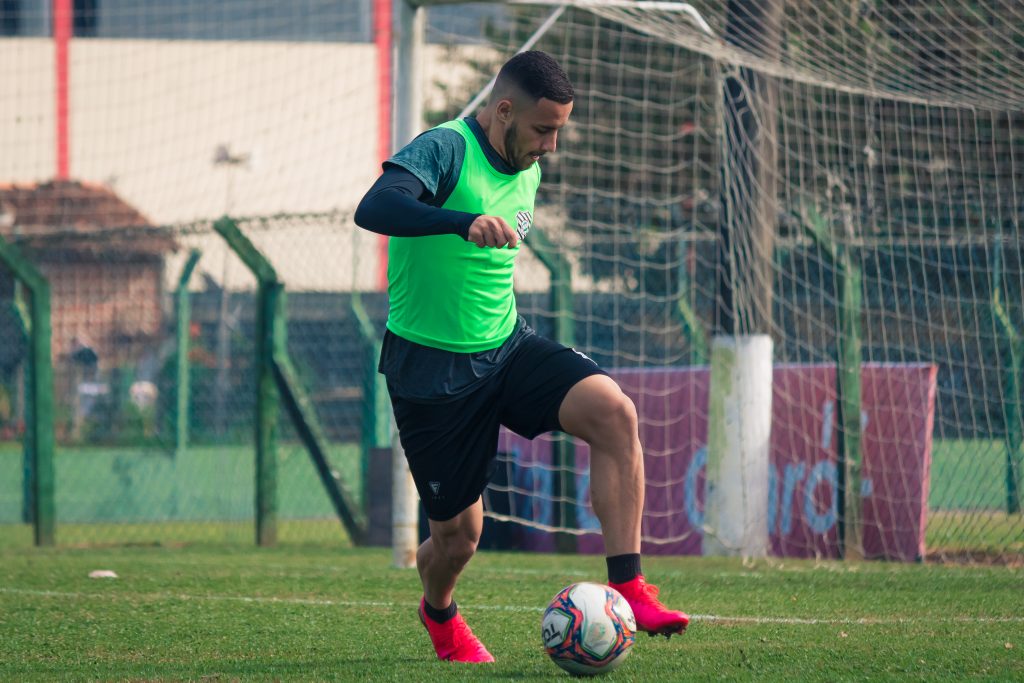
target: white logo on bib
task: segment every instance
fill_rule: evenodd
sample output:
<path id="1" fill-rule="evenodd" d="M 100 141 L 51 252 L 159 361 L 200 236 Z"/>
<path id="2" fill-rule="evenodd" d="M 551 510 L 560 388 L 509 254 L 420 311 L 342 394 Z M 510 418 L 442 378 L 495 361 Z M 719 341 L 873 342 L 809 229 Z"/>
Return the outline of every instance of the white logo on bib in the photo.
<path id="1" fill-rule="evenodd" d="M 525 239 L 532 225 L 532 213 L 528 211 L 520 211 L 516 213 L 517 233 L 520 239 Z"/>

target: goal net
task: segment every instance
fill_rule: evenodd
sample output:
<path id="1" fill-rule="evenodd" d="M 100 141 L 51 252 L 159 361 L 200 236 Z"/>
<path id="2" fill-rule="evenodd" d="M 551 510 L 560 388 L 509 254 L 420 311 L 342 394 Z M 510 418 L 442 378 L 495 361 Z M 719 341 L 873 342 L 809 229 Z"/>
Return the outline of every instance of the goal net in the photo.
<path id="1" fill-rule="evenodd" d="M 773 20 L 770 2 L 761 8 L 774 31 L 726 13 L 725 3 L 693 3 L 710 30 L 672 3 L 582 3 L 568 7 L 512 5 L 471 60 L 451 60 L 474 69 L 430 109 L 434 123 L 457 115 L 502 62 L 528 42 L 558 57 L 576 86 L 575 107 L 556 154 L 546 159 L 535 224 L 547 244 L 528 241 L 516 275 L 519 308 L 539 331 L 573 344 L 610 371 L 638 406 L 647 475 L 643 539 L 646 552 L 699 552 L 705 535 L 717 533 L 705 521 L 704 469 L 707 461 L 710 339 L 719 329 L 723 269 L 751 269 L 753 296 L 733 298 L 736 318 L 759 317 L 774 343 L 768 507 L 760 516 L 776 554 L 827 557 L 839 554 L 845 457 L 860 464 L 845 493 L 856 497 L 866 555 L 907 559 L 983 552 L 999 558 L 1022 550 L 1024 523 L 1020 513 L 1021 459 L 1022 205 L 1024 137 L 1024 41 L 1019 12 L 1006 3 L 782 2 Z M 496 532 L 531 547 L 551 549 L 566 541 L 582 550 L 599 551 L 598 522 L 589 503 L 587 447 L 555 435 L 527 442 L 507 432 L 502 439 L 499 471 L 485 498 Z M 721 237 L 742 226 L 745 209 L 771 225 L 771 239 L 744 243 L 723 261 Z M 856 392 L 839 386 L 837 368 L 860 372 Z M 759 175 L 735 172 L 737 153 L 762 167 Z M 724 97 L 727 83 L 747 89 L 741 97 Z M 734 125 L 753 118 L 757 133 Z"/>
<path id="2" fill-rule="evenodd" d="M 648 484 L 643 533 L 646 552 L 695 553 L 720 532 L 705 514 L 714 339 L 732 323 L 770 335 L 773 352 L 767 506 L 760 514 L 776 555 L 837 557 L 847 522 L 863 532 L 858 542 L 870 557 L 1020 556 L 1024 535 L 1021 513 L 1024 286 L 1020 221 L 1024 205 L 1024 29 L 1013 2 L 808 1 L 746 3 L 760 18 L 728 16 L 728 4 L 597 1 L 554 6 L 513 2 L 429 7 L 422 63 L 426 125 L 454 118 L 473 101 L 501 63 L 528 42 L 558 57 L 577 88 L 572 118 L 545 164 L 534 231 L 521 254 L 516 283 L 519 309 L 538 331 L 574 346 L 608 369 L 639 408 Z M 385 39 L 390 17 L 351 1 L 158 3 L 130 0 L 78 3 L 57 1 L 0 6 L 0 236 L 46 277 L 51 289 L 55 495 L 60 543 L 252 541 L 260 425 L 275 424 L 276 487 L 271 498 L 281 540 L 340 542 L 336 510 L 282 404 L 259 421 L 257 329 L 264 314 L 256 276 L 214 227 L 224 214 L 268 261 L 288 295 L 283 310 L 287 354 L 320 430 L 327 477 L 343 483 L 365 515 L 370 465 L 391 436 L 372 356 L 386 316 L 380 239 L 353 226 L 351 214 L 391 145 L 387 86 L 398 63 Z M 590 500 L 587 446 L 553 434 L 528 443 L 506 432 L 487 500 L 490 539 L 540 549 L 601 550 Z M 27 534 L 33 508 L 27 437 L 31 295 L 0 265 L 0 533 Z"/>
<path id="3" fill-rule="evenodd" d="M 376 289 L 376 242 L 358 235 L 348 216 L 376 174 L 379 154 L 379 67 L 368 8 L 353 2 L 274 3 L 270 2 L 153 3 L 116 0 L 102 3 L 72 3 L 64 73 L 56 38 L 61 3 L 6 3 L 0 11 L 7 36 L 0 43 L 5 94 L 0 96 L 0 237 L 17 246 L 49 281 L 52 302 L 53 428 L 56 437 L 54 501 L 60 543 L 236 541 L 252 543 L 255 512 L 258 307 L 256 278 L 213 227 L 220 215 L 235 216 L 239 228 L 268 258 L 288 291 L 289 351 L 328 437 L 330 466 L 361 500 L 361 400 L 365 371 L 349 293 Z M 29 334 L 17 312 L 30 298 L 0 270 L 0 525 L 33 521 L 26 425 L 32 418 L 25 394 Z M 282 540 L 342 540 L 332 506 L 287 418 L 281 418 L 276 437 L 277 485 L 271 496 Z M 60 179 L 63 146 L 67 177 Z"/>
<path id="4" fill-rule="evenodd" d="M 87 3 L 60 1 L 0 3 L 0 150 L 0 236 L 50 283 L 53 403 L 46 417 L 55 436 L 53 502 L 59 543 L 252 542 L 258 491 L 282 541 L 346 543 L 334 506 L 280 395 L 275 409 L 259 414 L 262 366 L 257 357 L 262 311 L 257 278 L 214 226 L 225 215 L 267 261 L 287 293 L 282 315 L 287 357 L 319 428 L 326 478 L 341 483 L 360 510 L 371 450 L 389 443 L 387 405 L 382 406 L 370 349 L 381 333 L 387 303 L 381 287 L 381 241 L 351 223 L 355 204 L 372 183 L 390 146 L 390 3 L 314 0 L 291 3 L 239 0 L 182 3 L 117 0 Z M 0 532 L 30 543 L 34 508 L 30 348 L 41 331 L 30 329 L 31 293 L 0 263 Z M 438 9 L 429 21 L 456 36 L 478 31 L 473 18 L 496 14 L 496 8 Z M 257 465 L 261 442 L 267 447 L 275 473 Z M 432 46 L 426 57 L 440 57 L 440 46 Z"/>

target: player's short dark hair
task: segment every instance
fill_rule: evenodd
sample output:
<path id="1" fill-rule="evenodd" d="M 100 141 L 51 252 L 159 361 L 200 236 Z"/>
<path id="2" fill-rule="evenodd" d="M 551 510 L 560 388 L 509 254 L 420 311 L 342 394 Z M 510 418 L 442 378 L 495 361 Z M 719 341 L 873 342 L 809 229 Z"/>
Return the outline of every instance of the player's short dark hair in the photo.
<path id="1" fill-rule="evenodd" d="M 567 104 L 574 99 L 574 88 L 565 72 L 554 58 L 542 51 L 525 51 L 514 56 L 503 65 L 496 80 L 495 91 L 499 95 L 505 93 L 510 85 L 515 86 L 536 101 L 545 98 L 560 104 Z"/>

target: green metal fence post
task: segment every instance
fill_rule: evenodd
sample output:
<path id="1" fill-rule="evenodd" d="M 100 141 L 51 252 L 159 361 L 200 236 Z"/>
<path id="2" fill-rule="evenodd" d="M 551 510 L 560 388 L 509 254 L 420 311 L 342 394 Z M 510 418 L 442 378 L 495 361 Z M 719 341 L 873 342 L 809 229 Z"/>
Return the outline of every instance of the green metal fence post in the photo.
<path id="1" fill-rule="evenodd" d="M 551 306 L 554 317 L 554 338 L 562 345 L 570 347 L 575 345 L 574 304 L 571 277 L 571 265 L 559 252 L 554 243 L 541 231 L 534 228 L 525 242 L 551 274 Z M 556 525 L 568 529 L 575 529 L 577 525 L 576 506 L 578 498 L 575 479 L 575 449 L 572 440 L 566 435 L 553 442 L 553 466 L 558 474 L 554 481 L 554 500 L 570 501 L 556 506 L 558 517 L 555 521 Z M 569 533 L 558 533 L 556 539 L 557 550 L 564 553 L 574 553 L 577 548 L 577 536 Z"/>
<path id="2" fill-rule="evenodd" d="M 214 228 L 256 277 L 258 283 L 256 313 L 255 348 L 257 373 L 256 419 L 255 431 L 256 447 L 255 505 L 256 525 L 256 541 L 259 546 L 273 546 L 277 539 L 277 482 L 276 431 L 279 406 L 273 371 L 273 329 L 281 304 L 281 287 L 273 267 L 241 232 L 233 219 L 224 216 L 214 224 Z"/>
<path id="3" fill-rule="evenodd" d="M 215 223 L 215 229 L 256 277 L 258 282 L 256 349 L 259 371 L 257 403 L 257 463 L 256 484 L 257 544 L 270 546 L 276 542 L 277 490 L 276 431 L 280 395 L 296 429 L 312 461 L 338 516 L 355 544 L 365 543 L 366 525 L 327 459 L 327 442 L 310 400 L 302 389 L 287 352 L 286 306 L 284 288 L 271 264 L 242 233 L 233 219 L 225 217 Z"/>
<path id="4" fill-rule="evenodd" d="M 1016 328 L 1002 302 L 1003 277 L 1002 270 L 1002 256 L 1003 242 L 1001 237 L 993 244 L 993 258 L 991 304 L 992 314 L 998 324 L 1009 359 L 1003 384 L 1003 400 L 1005 428 L 1006 472 L 1006 506 L 1008 515 L 1018 513 L 1021 509 L 1020 501 L 1021 471 L 1024 459 L 1024 430 L 1022 410 L 1022 358 L 1024 354 L 1024 339 Z"/>
<path id="5" fill-rule="evenodd" d="M 1007 425 L 1006 432 L 1006 449 L 1007 513 L 1014 514 L 1021 512 L 1020 494 L 1022 473 L 1024 469 L 1024 417 L 1021 404 L 1022 389 L 1021 384 L 1024 371 L 1024 343 L 1018 335 L 1015 343 L 1010 346 L 1011 361 L 1006 372 L 1005 404 Z"/>
<path id="6" fill-rule="evenodd" d="M 175 456 L 181 456 L 188 447 L 189 404 L 190 400 L 190 348 L 191 302 L 187 284 L 202 253 L 198 249 L 192 249 L 179 277 L 175 294 L 176 298 L 176 334 L 177 344 L 176 373 L 177 407 L 175 437 Z"/>
<path id="7" fill-rule="evenodd" d="M 686 260 L 684 256 L 678 268 L 678 276 L 679 290 L 676 303 L 675 311 L 690 347 L 690 365 L 704 365 L 708 363 L 709 357 L 707 335 L 696 312 L 691 305 L 689 299 L 690 289 L 690 279 L 686 270 Z"/>
<path id="8" fill-rule="evenodd" d="M 825 218 L 812 206 L 808 204 L 802 207 L 801 219 L 806 231 L 825 254 L 837 272 L 837 323 L 836 382 L 839 431 L 837 441 L 837 501 L 839 546 L 842 558 L 851 559 L 862 555 L 861 516 L 862 499 L 861 494 L 862 443 L 861 432 L 861 341 L 862 281 L 861 268 L 848 248 L 834 241 Z"/>
<path id="9" fill-rule="evenodd" d="M 837 508 L 844 512 L 839 516 L 841 547 L 844 559 L 852 559 L 863 554 L 861 516 L 862 499 L 861 484 L 862 479 L 861 414 L 862 410 L 861 389 L 861 337 L 862 281 L 861 268 L 847 248 L 841 246 L 838 250 L 839 292 L 837 359 L 837 383 L 840 429 L 837 441 L 839 460 L 837 466 L 839 482 Z"/>
<path id="10" fill-rule="evenodd" d="M 257 511 L 256 523 L 257 545 L 270 546 L 276 544 L 278 501 L 277 493 L 278 473 L 276 448 L 279 407 L 278 396 L 273 373 L 273 354 L 276 329 L 283 318 L 284 288 L 275 280 L 260 280 L 258 285 L 256 327 L 256 355 L 258 359 L 257 410 L 257 458 L 256 463 L 257 497 L 256 501 Z"/>
<path id="11" fill-rule="evenodd" d="M 367 540 L 367 525 L 365 516 L 360 513 L 352 498 L 345 489 L 340 475 L 330 465 L 327 458 L 327 441 L 316 415 L 312 402 L 302 389 L 291 361 L 285 354 L 275 353 L 274 366 L 275 378 L 286 408 L 323 484 L 333 506 L 354 545 L 364 545 Z"/>
<path id="12" fill-rule="evenodd" d="M 33 410 L 32 383 L 27 380 L 34 372 L 31 353 L 27 353 L 22 374 L 23 411 L 22 416 L 24 431 L 22 438 L 22 469 L 23 473 L 21 518 L 23 523 L 29 524 L 34 523 L 34 488 L 33 462 L 35 450 L 32 434 L 33 430 L 27 427 L 33 423 Z M 31 343 L 31 320 L 30 305 L 25 300 L 24 284 L 15 278 L 12 306 L 27 348 Z"/>
<path id="13" fill-rule="evenodd" d="M 362 301 L 361 292 L 354 291 L 349 304 L 356 320 L 363 348 L 365 373 L 363 383 L 364 391 L 362 410 L 361 457 L 361 476 L 364 491 L 368 491 L 369 460 L 372 449 L 388 447 L 391 441 L 390 428 L 390 419 L 391 411 L 385 379 L 377 370 L 379 364 L 381 341 Z M 368 499 L 364 496 L 364 511 L 368 511 Z"/>
<path id="14" fill-rule="evenodd" d="M 30 291 L 31 301 L 29 315 L 30 329 L 28 370 L 26 380 L 26 411 L 30 418 L 26 423 L 25 447 L 31 449 L 26 460 L 26 473 L 30 479 L 32 521 L 34 525 L 34 541 L 37 546 L 51 546 L 55 543 L 54 456 L 54 405 L 51 348 L 51 309 L 49 284 L 39 270 L 15 247 L 0 237 L 0 259 Z"/>

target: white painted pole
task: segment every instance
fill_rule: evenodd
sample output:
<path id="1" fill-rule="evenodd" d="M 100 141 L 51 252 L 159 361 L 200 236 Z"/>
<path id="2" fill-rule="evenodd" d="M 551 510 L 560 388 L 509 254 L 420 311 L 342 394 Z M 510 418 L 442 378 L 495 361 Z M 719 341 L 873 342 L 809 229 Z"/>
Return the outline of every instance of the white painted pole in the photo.
<path id="1" fill-rule="evenodd" d="M 405 0 L 395 0 L 394 13 L 396 53 L 394 63 L 394 123 L 393 148 L 397 150 L 406 144 L 422 131 L 424 98 L 423 77 L 425 22 L 425 10 L 421 7 L 415 7 Z M 418 544 L 418 497 L 396 429 L 392 451 L 392 541 L 394 566 L 404 568 L 414 567 Z"/>
<path id="2" fill-rule="evenodd" d="M 688 3 L 657 0 L 506 0 L 507 4 L 514 5 L 558 5 L 564 7 L 569 6 L 584 9 L 619 8 L 644 11 L 678 12 L 684 14 L 699 28 L 709 36 L 714 36 L 712 29 L 697 9 Z"/>
<path id="3" fill-rule="evenodd" d="M 395 0 L 394 11 L 394 25 L 395 55 L 393 76 L 394 80 L 394 129 L 393 146 L 397 150 L 409 142 L 423 130 L 423 117 L 424 95 L 423 78 L 426 10 L 422 7 L 412 5 L 406 0 Z"/>
<path id="4" fill-rule="evenodd" d="M 768 526 L 767 522 L 772 395 L 772 339 L 766 335 L 715 336 L 712 343 L 708 420 L 708 444 L 703 551 L 705 555 L 740 555 L 744 557 L 765 557 L 769 549 Z"/>
<path id="5" fill-rule="evenodd" d="M 393 566 L 400 568 L 410 568 L 416 565 L 416 553 L 419 543 L 418 526 L 418 494 L 396 431 L 393 438 L 392 453 L 392 534 Z"/>

